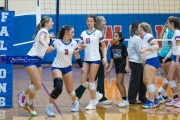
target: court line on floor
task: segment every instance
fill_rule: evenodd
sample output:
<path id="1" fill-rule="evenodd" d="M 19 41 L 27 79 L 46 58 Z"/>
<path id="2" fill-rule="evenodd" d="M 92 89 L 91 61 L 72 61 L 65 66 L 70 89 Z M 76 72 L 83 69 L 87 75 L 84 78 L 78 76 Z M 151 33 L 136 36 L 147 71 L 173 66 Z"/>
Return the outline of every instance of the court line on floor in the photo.
<path id="1" fill-rule="evenodd" d="M 65 119 L 62 113 L 56 103 L 54 103 L 54 105 L 56 109 L 60 115 L 63 120 L 65 120 Z M 45 91 L 50 98 L 50 95 L 46 87 L 43 83 L 42 81 L 42 85 Z"/>

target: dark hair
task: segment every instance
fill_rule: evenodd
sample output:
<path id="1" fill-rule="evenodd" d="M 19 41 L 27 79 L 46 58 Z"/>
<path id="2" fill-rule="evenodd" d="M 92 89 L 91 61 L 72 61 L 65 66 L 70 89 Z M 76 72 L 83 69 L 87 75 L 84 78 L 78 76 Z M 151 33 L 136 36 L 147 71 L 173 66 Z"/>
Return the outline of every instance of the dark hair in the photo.
<path id="1" fill-rule="evenodd" d="M 138 30 L 137 32 L 138 27 L 141 22 L 137 21 L 133 23 L 131 27 L 130 34 L 131 36 L 136 35 L 138 35 Z"/>
<path id="2" fill-rule="evenodd" d="M 65 32 L 66 31 L 68 31 L 69 32 L 73 27 L 69 25 L 67 25 L 63 26 L 59 31 L 58 34 L 57 39 L 63 39 Z"/>
<path id="3" fill-rule="evenodd" d="M 180 30 L 180 19 L 176 17 L 169 17 L 168 19 L 169 23 L 174 23 L 174 28 L 175 28 Z"/>
<path id="4" fill-rule="evenodd" d="M 119 40 L 121 44 L 123 42 L 125 38 L 123 38 L 122 33 L 123 32 L 113 32 L 116 33 L 120 36 L 118 37 L 122 39 Z"/>
<path id="5" fill-rule="evenodd" d="M 45 27 L 45 23 L 50 21 L 51 17 L 47 16 L 43 16 L 41 19 L 39 24 L 37 25 L 36 30 L 33 36 L 33 38 L 35 38 L 37 34 L 40 29 Z"/>
<path id="6" fill-rule="evenodd" d="M 88 18 L 93 18 L 95 24 L 96 22 L 96 16 L 94 14 L 90 14 L 86 17 L 86 21 Z M 95 25 L 94 26 L 95 28 Z"/>

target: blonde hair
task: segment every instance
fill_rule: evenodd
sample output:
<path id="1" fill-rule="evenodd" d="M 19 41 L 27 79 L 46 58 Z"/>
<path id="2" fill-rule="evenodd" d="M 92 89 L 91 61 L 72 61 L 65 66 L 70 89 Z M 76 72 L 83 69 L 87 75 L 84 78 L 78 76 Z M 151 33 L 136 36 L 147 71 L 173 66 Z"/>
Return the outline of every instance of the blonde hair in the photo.
<path id="1" fill-rule="evenodd" d="M 102 17 L 104 16 L 97 16 L 96 19 L 95 28 L 101 31 L 102 33 L 102 29 L 100 27 L 101 21 L 106 18 Z M 102 34 L 104 34 L 103 32 Z"/>
<path id="2" fill-rule="evenodd" d="M 139 24 L 139 28 L 140 26 L 142 28 L 144 32 L 152 34 L 152 30 L 150 25 L 148 23 L 144 22 L 143 22 Z"/>
<path id="3" fill-rule="evenodd" d="M 33 36 L 33 38 L 35 38 L 37 34 L 40 29 L 45 27 L 45 23 L 50 21 L 51 17 L 47 16 L 43 16 L 45 17 L 42 17 L 39 24 L 37 25 L 36 30 Z"/>

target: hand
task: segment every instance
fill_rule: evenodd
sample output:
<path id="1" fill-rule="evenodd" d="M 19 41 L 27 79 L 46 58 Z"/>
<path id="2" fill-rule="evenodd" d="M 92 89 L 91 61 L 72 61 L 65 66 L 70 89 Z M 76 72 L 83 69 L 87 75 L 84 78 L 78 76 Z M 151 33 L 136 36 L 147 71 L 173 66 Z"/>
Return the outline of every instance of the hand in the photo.
<path id="1" fill-rule="evenodd" d="M 107 68 L 108 67 L 108 63 L 104 65 L 104 68 Z"/>
<path id="2" fill-rule="evenodd" d="M 105 72 L 105 76 L 109 76 L 109 75 L 111 72 L 111 70 L 109 69 Z"/>
<path id="3" fill-rule="evenodd" d="M 166 58 L 162 59 L 162 66 L 163 66 L 166 60 Z"/>
<path id="4" fill-rule="evenodd" d="M 55 34 L 51 32 L 49 35 L 50 39 L 51 39 L 56 36 L 53 35 Z"/>
<path id="5" fill-rule="evenodd" d="M 107 59 L 105 58 L 102 59 L 103 65 L 106 65 L 107 63 Z"/>
<path id="6" fill-rule="evenodd" d="M 83 74 L 85 74 L 85 70 L 83 66 L 81 69 L 81 70 Z"/>
<path id="7" fill-rule="evenodd" d="M 78 46 L 79 51 L 80 51 L 88 46 L 85 45 L 87 44 L 82 44 L 79 48 Z"/>
<path id="8" fill-rule="evenodd" d="M 49 45 L 45 44 L 44 46 L 46 49 L 46 51 L 49 47 Z"/>
<path id="9" fill-rule="evenodd" d="M 128 74 L 130 71 L 129 66 L 125 66 L 125 70 Z"/>
<path id="10" fill-rule="evenodd" d="M 141 49 L 139 53 L 142 54 L 143 54 L 147 51 L 145 49 Z"/>
<path id="11" fill-rule="evenodd" d="M 179 62 L 175 62 L 176 69 L 177 67 L 179 70 L 180 67 Z"/>

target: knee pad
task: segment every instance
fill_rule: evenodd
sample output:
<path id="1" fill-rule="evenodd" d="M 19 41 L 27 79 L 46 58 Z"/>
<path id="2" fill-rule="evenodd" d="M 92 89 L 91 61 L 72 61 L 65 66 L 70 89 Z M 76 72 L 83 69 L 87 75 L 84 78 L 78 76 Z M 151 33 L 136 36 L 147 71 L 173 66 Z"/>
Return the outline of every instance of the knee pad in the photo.
<path id="1" fill-rule="evenodd" d="M 95 90 L 96 89 L 95 82 L 91 82 L 93 83 L 89 83 L 89 89 L 91 90 Z"/>
<path id="2" fill-rule="evenodd" d="M 169 82 L 169 86 L 172 88 L 176 87 L 176 84 L 174 80 L 170 81 Z"/>
<path id="3" fill-rule="evenodd" d="M 51 93 L 50 96 L 55 99 L 59 98 L 58 97 L 62 92 L 63 85 L 63 81 L 62 78 L 58 78 L 60 77 L 54 79 L 54 89 Z"/>
<path id="4" fill-rule="evenodd" d="M 154 84 L 149 84 L 151 85 L 146 85 L 147 89 L 147 92 L 150 93 L 155 92 L 156 88 Z"/>
<path id="5" fill-rule="evenodd" d="M 85 81 L 87 82 L 82 83 L 82 87 L 83 86 L 86 88 L 90 87 L 89 86 L 89 82 Z"/>
<path id="6" fill-rule="evenodd" d="M 168 86 L 169 83 L 167 79 L 165 78 L 164 77 L 163 83 L 167 84 Z"/>
<path id="7" fill-rule="evenodd" d="M 29 90 L 32 91 L 30 92 L 34 94 L 38 91 L 37 90 L 33 84 L 32 84 L 29 86 Z"/>
<path id="8" fill-rule="evenodd" d="M 74 97 L 72 96 L 76 95 L 75 91 L 73 90 L 69 95 L 70 97 Z"/>

